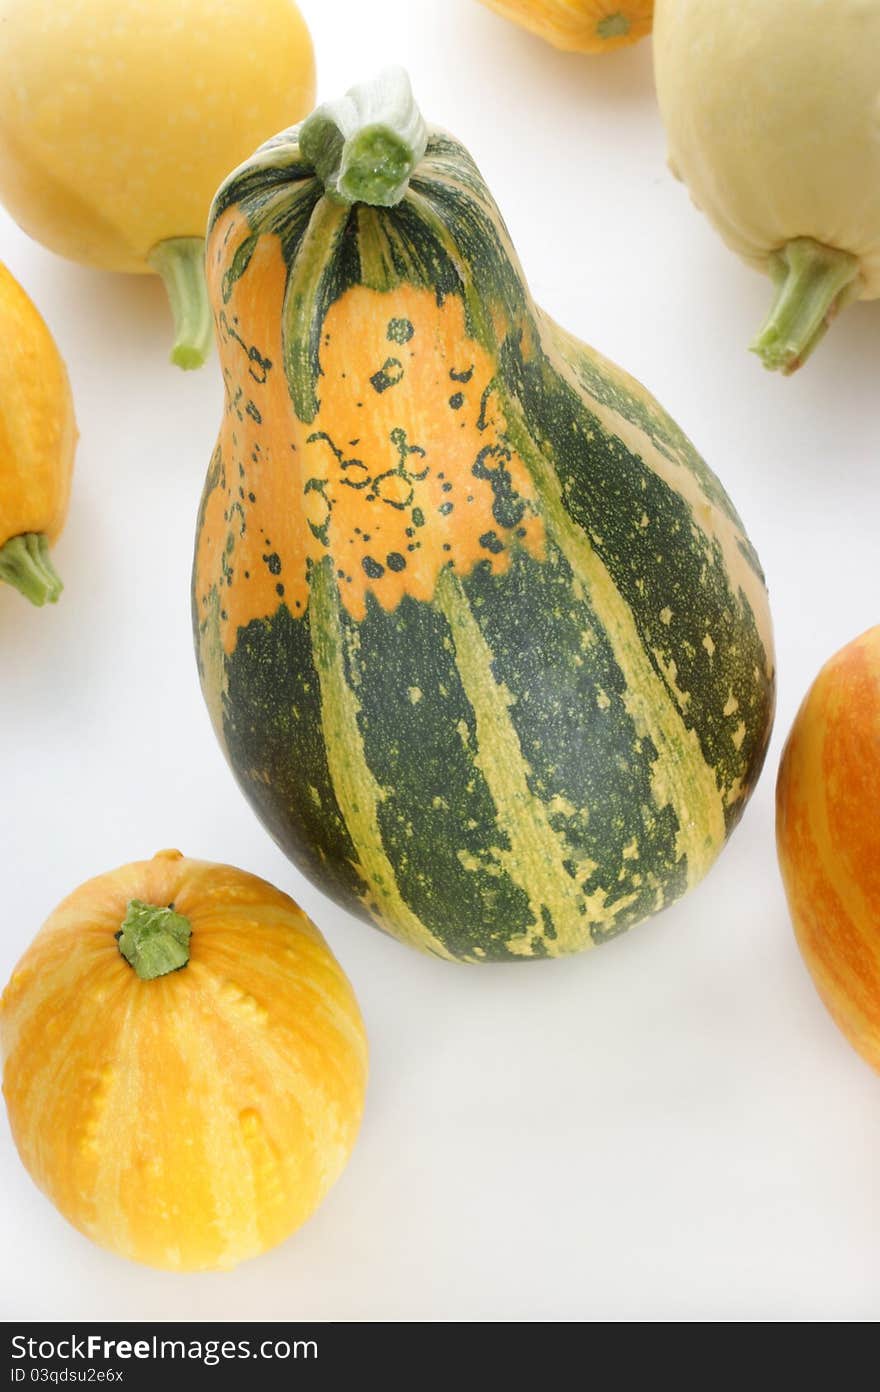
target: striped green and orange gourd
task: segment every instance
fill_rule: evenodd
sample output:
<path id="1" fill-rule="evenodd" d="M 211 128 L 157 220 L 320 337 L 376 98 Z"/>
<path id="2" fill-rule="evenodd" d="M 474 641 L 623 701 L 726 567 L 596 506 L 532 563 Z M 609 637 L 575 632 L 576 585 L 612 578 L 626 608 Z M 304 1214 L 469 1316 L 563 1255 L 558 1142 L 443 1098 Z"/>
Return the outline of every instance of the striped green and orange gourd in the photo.
<path id="1" fill-rule="evenodd" d="M 424 126 L 403 73 L 389 73 L 272 140 L 227 179 L 213 203 L 207 266 L 226 390 L 226 410 L 199 512 L 192 607 L 201 681 L 217 732 L 239 782 L 270 832 L 300 868 L 337 900 L 417 948 L 468 962 L 554 956 L 600 944 L 672 902 L 704 876 L 739 819 L 763 762 L 775 704 L 772 639 L 764 576 L 735 509 L 693 446 L 641 385 L 552 322 L 533 302 L 500 214 L 468 152 L 450 135 Z"/>

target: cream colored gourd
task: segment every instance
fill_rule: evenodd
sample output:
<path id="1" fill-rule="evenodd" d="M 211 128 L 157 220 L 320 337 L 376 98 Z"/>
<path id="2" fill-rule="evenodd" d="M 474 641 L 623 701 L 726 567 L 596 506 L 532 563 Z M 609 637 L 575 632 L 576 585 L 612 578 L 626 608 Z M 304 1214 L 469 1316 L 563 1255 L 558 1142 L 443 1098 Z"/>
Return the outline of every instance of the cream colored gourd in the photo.
<path id="1" fill-rule="evenodd" d="M 770 316 L 753 346 L 767 367 L 789 373 L 801 365 L 819 342 L 833 316 L 850 300 L 880 298 L 880 0 L 656 0 L 654 28 L 654 53 L 658 96 L 667 132 L 670 166 L 730 247 L 751 265 L 772 275 L 778 290 Z"/>

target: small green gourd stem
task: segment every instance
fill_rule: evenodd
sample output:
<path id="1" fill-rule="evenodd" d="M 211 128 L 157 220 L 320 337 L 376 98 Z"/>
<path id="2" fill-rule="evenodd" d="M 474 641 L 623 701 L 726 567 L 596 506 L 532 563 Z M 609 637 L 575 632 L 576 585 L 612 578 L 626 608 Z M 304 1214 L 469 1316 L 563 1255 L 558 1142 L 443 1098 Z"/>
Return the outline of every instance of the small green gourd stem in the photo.
<path id="1" fill-rule="evenodd" d="M 597 22 L 597 33 L 602 39 L 626 36 L 630 31 L 631 25 L 630 21 L 626 15 L 619 11 L 605 16 Z"/>
<path id="2" fill-rule="evenodd" d="M 300 150 L 305 160 L 313 166 L 329 197 L 347 203 L 361 202 L 380 207 L 392 207 L 403 199 L 412 173 L 425 154 L 429 134 L 414 100 L 407 72 L 394 67 L 373 80 L 353 87 L 343 98 L 317 108 L 303 124 L 299 134 Z"/>
<path id="3" fill-rule="evenodd" d="M 148 262 L 163 280 L 171 307 L 175 330 L 175 342 L 170 356 L 171 362 L 187 371 L 203 365 L 210 351 L 213 335 L 213 324 L 204 266 L 205 240 L 199 237 L 169 238 L 157 244 L 148 255 Z"/>
<path id="4" fill-rule="evenodd" d="M 148 981 L 185 967 L 190 959 L 189 942 L 192 930 L 188 919 L 174 911 L 173 905 L 161 908 L 133 898 L 128 904 L 126 915 L 117 938 L 120 953 L 143 981 Z"/>
<path id="5" fill-rule="evenodd" d="M 55 570 L 50 557 L 47 537 L 41 533 L 26 533 L 11 538 L 0 549 L 0 581 L 8 583 L 17 589 L 35 606 L 41 607 L 47 603 L 56 603 L 63 589 L 63 585 Z"/>
<path id="6" fill-rule="evenodd" d="M 821 340 L 836 314 L 858 295 L 860 283 L 860 267 L 858 259 L 852 254 L 827 247 L 809 238 L 796 238 L 771 257 L 770 272 L 778 291 L 770 314 L 752 346 L 766 368 L 790 375 L 806 361 Z"/>

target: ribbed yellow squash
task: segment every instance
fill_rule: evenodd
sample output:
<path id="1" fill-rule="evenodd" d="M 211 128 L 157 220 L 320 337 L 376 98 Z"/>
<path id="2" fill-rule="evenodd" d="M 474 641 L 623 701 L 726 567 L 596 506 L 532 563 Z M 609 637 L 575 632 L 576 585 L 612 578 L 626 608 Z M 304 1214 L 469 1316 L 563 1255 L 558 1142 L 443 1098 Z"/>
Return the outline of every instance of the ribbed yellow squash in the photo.
<path id="1" fill-rule="evenodd" d="M 174 359 L 182 367 L 198 366 L 211 343 L 211 323 L 203 286 L 203 240 L 211 198 L 222 178 L 268 136 L 306 115 L 313 105 L 315 77 L 311 39 L 294 0 L 223 0 L 43 0 L 0 0 L 0 199 L 27 233 L 63 256 L 110 270 L 163 275 L 179 330 Z"/>
<path id="2" fill-rule="evenodd" d="M 31 300 L 9 271 L 0 263 L 0 581 L 14 586 L 37 606 L 57 601 L 63 587 L 49 557 L 49 549 L 59 535 L 66 519 L 77 436 L 73 402 L 67 372 L 51 334 Z"/>
<path id="3" fill-rule="evenodd" d="M 482 0 L 488 6 L 561 49 L 589 53 L 599 53 L 633 43 L 651 32 L 654 0 Z"/>
<path id="4" fill-rule="evenodd" d="M 319 932 L 290 898 L 252 874 L 166 852 L 86 882 L 55 910 L 18 965 L 0 1002 L 3 1084 L 13 1135 L 25 1167 L 66 1218 L 94 1241 L 133 1260 L 172 1270 L 227 1268 L 282 1241 L 308 1218 L 344 1167 L 354 1143 L 363 1107 L 367 1062 L 364 1029 L 353 992 Z"/>

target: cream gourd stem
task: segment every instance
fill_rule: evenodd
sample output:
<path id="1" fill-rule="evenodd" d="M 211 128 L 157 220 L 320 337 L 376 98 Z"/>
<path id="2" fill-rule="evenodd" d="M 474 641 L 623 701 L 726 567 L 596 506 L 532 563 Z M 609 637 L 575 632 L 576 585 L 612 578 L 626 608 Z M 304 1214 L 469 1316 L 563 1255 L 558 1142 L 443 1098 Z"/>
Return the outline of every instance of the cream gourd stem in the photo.
<path id="1" fill-rule="evenodd" d="M 128 903 L 126 915 L 117 938 L 119 952 L 141 979 L 147 981 L 178 970 L 187 965 L 190 956 L 189 945 L 192 930 L 189 920 L 175 911 L 172 905 L 164 907 L 147 904 L 134 898 Z"/>
<path id="2" fill-rule="evenodd" d="M 827 247 L 809 238 L 796 238 L 771 257 L 770 272 L 778 291 L 770 313 L 752 347 L 769 370 L 780 370 L 786 375 L 792 373 L 806 361 L 821 340 L 834 317 L 858 293 L 860 269 L 858 259 L 849 253 Z"/>
<path id="3" fill-rule="evenodd" d="M 157 244 L 148 255 L 148 262 L 163 280 L 171 307 L 175 330 L 175 342 L 170 356 L 173 363 L 185 370 L 195 369 L 203 365 L 210 351 L 213 339 L 213 325 L 204 267 L 204 239 L 200 237 L 169 238 Z"/>
<path id="4" fill-rule="evenodd" d="M 37 607 L 56 602 L 63 590 L 63 584 L 54 568 L 50 557 L 47 537 L 41 533 L 27 533 L 10 538 L 0 549 L 0 580 L 12 586 Z"/>
<path id="5" fill-rule="evenodd" d="M 317 108 L 302 125 L 299 138 L 301 152 L 323 182 L 328 197 L 342 203 L 362 202 L 379 207 L 392 207 L 403 199 L 412 173 L 424 155 L 427 144 L 427 129 L 415 102 L 408 77 L 402 69 L 391 69 L 376 79 L 353 87 L 343 98 Z"/>

